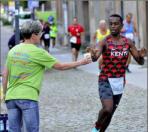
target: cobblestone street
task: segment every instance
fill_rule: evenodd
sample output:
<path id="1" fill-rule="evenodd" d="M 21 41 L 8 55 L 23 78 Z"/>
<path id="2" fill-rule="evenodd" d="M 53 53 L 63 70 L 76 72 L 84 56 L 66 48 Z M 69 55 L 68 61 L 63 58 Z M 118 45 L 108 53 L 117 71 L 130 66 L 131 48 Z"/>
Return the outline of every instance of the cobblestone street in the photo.
<path id="1" fill-rule="evenodd" d="M 97 117 L 98 111 L 101 107 L 98 94 L 97 87 L 97 75 L 90 74 L 80 70 L 72 69 L 74 70 L 62 71 L 63 72 L 54 71 L 46 72 L 40 98 L 41 123 L 41 132 L 56 132 L 60 131 L 65 132 L 89 132 L 91 129 Z M 116 112 L 115 113 L 111 123 L 107 131 L 110 132 L 147 132 L 147 91 L 143 89 L 129 85 L 127 85 L 125 89 L 124 95 Z"/>

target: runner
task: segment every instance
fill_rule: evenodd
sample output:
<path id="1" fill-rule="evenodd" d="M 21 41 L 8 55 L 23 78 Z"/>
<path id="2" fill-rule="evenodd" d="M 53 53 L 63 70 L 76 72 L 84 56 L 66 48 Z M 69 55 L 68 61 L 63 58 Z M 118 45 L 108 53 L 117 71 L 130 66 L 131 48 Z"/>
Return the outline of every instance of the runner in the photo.
<path id="1" fill-rule="evenodd" d="M 43 32 L 42 37 L 41 37 L 44 42 L 44 46 L 45 50 L 49 52 L 50 42 L 50 34 L 49 36 L 50 30 L 49 23 L 47 22 L 45 22 L 43 28 Z"/>
<path id="2" fill-rule="evenodd" d="M 109 17 L 109 25 L 111 33 L 111 34 L 104 39 L 99 45 L 99 50 L 91 48 L 86 49 L 92 54 L 92 59 L 93 61 L 97 61 L 97 60 L 102 53 L 103 59 L 102 68 L 101 72 L 99 76 L 99 91 L 100 99 L 102 104 L 102 108 L 99 113 L 98 118 L 98 119 L 95 124 L 95 126 L 92 130 L 92 132 L 105 132 L 106 128 L 107 128 L 116 109 L 119 103 L 122 96 L 123 91 L 125 83 L 125 68 L 126 62 L 128 58 L 129 52 L 131 53 L 134 58 L 138 63 L 138 64 L 143 65 L 144 63 L 144 57 L 146 53 L 146 51 L 144 48 L 139 51 L 136 48 L 132 41 L 123 36 L 119 35 L 123 25 L 123 21 L 121 16 L 117 14 L 114 14 Z"/>
<path id="3" fill-rule="evenodd" d="M 134 43 L 135 43 L 135 39 L 134 41 L 135 36 L 138 36 L 136 25 L 135 21 L 133 21 L 133 17 L 132 13 L 128 13 L 126 16 L 126 18 L 123 22 L 124 26 L 123 24 L 123 29 L 121 31 L 125 37 L 126 37 L 132 40 L 133 42 Z M 129 54 L 129 57 L 127 61 L 126 67 L 126 71 L 130 73 L 132 72 L 129 70 L 129 65 L 131 61 L 131 54 Z"/>
<path id="4" fill-rule="evenodd" d="M 100 46 L 98 45 L 100 41 L 101 41 L 107 36 L 110 34 L 110 31 L 107 27 L 106 21 L 104 20 L 100 20 L 99 23 L 99 27 L 96 31 L 96 32 L 93 37 L 93 41 L 95 42 L 96 40 L 96 45 L 94 46 L 98 48 Z M 101 69 L 101 65 L 103 61 L 102 56 L 100 56 L 99 60 L 98 64 L 99 62 L 99 69 Z"/>
<path id="5" fill-rule="evenodd" d="M 52 48 L 54 48 L 56 44 L 57 31 L 57 27 L 55 23 L 55 22 L 51 23 L 50 24 L 50 41 L 52 41 Z"/>
<path id="6" fill-rule="evenodd" d="M 110 30 L 107 28 L 107 24 L 105 20 L 100 20 L 99 23 L 99 27 L 96 31 L 93 37 L 93 41 L 95 42 L 96 40 L 96 47 L 98 47 L 99 42 L 103 40 L 104 38 L 110 34 Z"/>
<path id="7" fill-rule="evenodd" d="M 71 38 L 70 39 L 71 46 L 72 52 L 72 59 L 73 61 L 77 61 L 78 57 L 78 55 L 81 45 L 81 36 L 83 35 L 84 29 L 78 22 L 77 18 L 75 17 L 74 16 L 73 23 L 73 24 L 68 27 L 68 31 Z"/>
<path id="8" fill-rule="evenodd" d="M 8 42 L 8 46 L 9 50 L 12 49 L 16 44 L 17 46 L 15 39 L 15 31 L 14 29 L 14 33 L 10 38 Z M 20 42 L 23 42 L 23 39 L 21 33 L 20 36 Z"/>
<path id="9" fill-rule="evenodd" d="M 40 38 L 42 34 L 42 26 L 40 22 L 34 21 L 27 21 L 22 25 L 21 32 L 25 41 L 22 43 L 16 46 L 12 49 L 9 52 L 7 57 L 6 66 L 3 72 L 3 87 L 6 104 L 8 111 L 9 127 L 9 131 L 12 132 L 21 132 L 22 122 L 22 118 L 24 119 L 25 125 L 28 132 L 39 132 L 39 111 L 38 100 L 40 92 L 40 89 L 44 71 L 47 68 L 51 69 L 52 68 L 59 70 L 64 70 L 73 68 L 78 66 L 87 64 L 91 62 L 91 59 L 89 58 L 82 59 L 76 62 L 66 63 L 62 63 L 57 60 L 46 51 L 43 49 L 37 47 L 36 45 L 40 42 Z"/>

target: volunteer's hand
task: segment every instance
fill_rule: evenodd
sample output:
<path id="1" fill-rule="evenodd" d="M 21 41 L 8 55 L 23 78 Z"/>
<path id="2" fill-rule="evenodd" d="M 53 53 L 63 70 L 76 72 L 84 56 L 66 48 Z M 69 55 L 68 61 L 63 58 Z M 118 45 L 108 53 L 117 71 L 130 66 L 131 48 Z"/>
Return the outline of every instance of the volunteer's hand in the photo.
<path id="1" fill-rule="evenodd" d="M 81 65 L 85 65 L 91 63 L 92 62 L 92 58 L 89 56 L 87 56 L 87 57 L 80 60 Z"/>

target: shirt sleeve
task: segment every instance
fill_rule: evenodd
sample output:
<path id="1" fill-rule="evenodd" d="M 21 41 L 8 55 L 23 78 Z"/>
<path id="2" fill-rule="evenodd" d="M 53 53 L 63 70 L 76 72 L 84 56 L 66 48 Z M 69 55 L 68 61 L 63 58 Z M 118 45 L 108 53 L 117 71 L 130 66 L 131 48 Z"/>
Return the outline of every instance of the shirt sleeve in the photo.
<path id="1" fill-rule="evenodd" d="M 55 63 L 56 64 L 58 61 L 58 60 L 47 52 L 47 51 L 40 49 L 42 50 L 37 53 L 36 54 L 33 60 L 34 62 L 39 64 L 45 67 L 46 68 L 51 69 Z"/>
<path id="2" fill-rule="evenodd" d="M 10 62 L 10 60 L 11 60 L 9 55 L 10 53 L 9 54 L 10 50 L 7 55 L 7 56 L 6 60 L 5 65 L 8 69 L 11 63 Z"/>
<path id="3" fill-rule="evenodd" d="M 5 65 L 8 69 L 9 64 L 9 60 L 8 55 L 6 61 Z"/>

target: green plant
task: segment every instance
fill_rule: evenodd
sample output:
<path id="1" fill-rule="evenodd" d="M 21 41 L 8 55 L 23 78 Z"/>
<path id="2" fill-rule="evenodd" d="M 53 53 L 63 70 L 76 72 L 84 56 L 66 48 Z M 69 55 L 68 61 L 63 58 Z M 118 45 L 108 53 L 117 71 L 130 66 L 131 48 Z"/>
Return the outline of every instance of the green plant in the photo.
<path id="1" fill-rule="evenodd" d="M 48 22 L 48 17 L 51 16 L 53 16 L 55 19 L 54 18 L 55 22 L 57 21 L 56 18 L 56 12 L 52 11 L 43 11 L 45 12 L 40 11 L 36 11 L 35 14 L 38 20 L 39 19 L 40 19 L 46 22 L 47 20 Z"/>
<path id="2" fill-rule="evenodd" d="M 11 25 L 11 21 L 10 23 L 7 19 L 0 17 L 0 21 L 2 21 L 3 25 Z"/>

